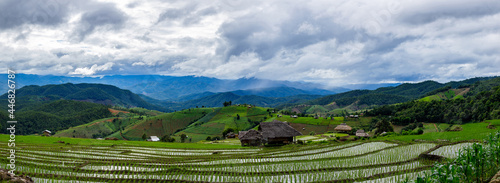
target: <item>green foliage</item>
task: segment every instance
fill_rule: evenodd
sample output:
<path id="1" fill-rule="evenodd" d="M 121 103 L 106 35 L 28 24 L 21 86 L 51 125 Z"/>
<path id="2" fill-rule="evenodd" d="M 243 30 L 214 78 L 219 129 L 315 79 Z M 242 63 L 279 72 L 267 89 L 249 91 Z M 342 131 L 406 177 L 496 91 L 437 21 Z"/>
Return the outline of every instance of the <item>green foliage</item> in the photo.
<path id="1" fill-rule="evenodd" d="M 160 141 L 165 142 L 175 142 L 175 138 L 173 138 L 168 135 L 164 135 L 160 140 Z"/>
<path id="2" fill-rule="evenodd" d="M 26 99 L 27 101 L 35 99 L 43 101 L 48 100 L 58 100 L 62 99 L 73 100 L 82 100 L 104 104 L 117 105 L 128 107 L 136 106 L 161 111 L 169 111 L 168 109 L 155 105 L 150 104 L 137 95 L 128 90 L 123 90 L 115 86 L 100 84 L 85 84 L 87 83 L 77 84 L 68 83 L 66 84 L 38 86 L 26 86 L 20 89 L 16 90 L 16 99 L 19 99 L 18 103 L 23 103 Z M 0 98 L 5 99 L 8 97 L 4 93 Z"/>
<path id="3" fill-rule="evenodd" d="M 392 126 L 389 121 L 385 118 L 382 118 L 377 121 L 379 122 L 376 122 L 375 126 L 376 130 L 375 133 L 378 134 L 385 132 L 393 132 L 394 130 Z"/>
<path id="4" fill-rule="evenodd" d="M 469 147 L 467 147 L 461 150 L 457 158 L 444 163 L 436 163 L 431 170 L 431 174 L 424 177 L 417 178 L 416 182 L 427 182 L 431 183 L 436 182 L 442 183 L 451 182 L 488 182 L 490 178 L 494 176 L 500 169 L 500 131 L 491 134 L 485 139 L 485 143 L 483 144 L 476 143 Z"/>
<path id="5" fill-rule="evenodd" d="M 29 110 L 26 109 L 20 112 L 16 113 L 16 120 L 18 121 L 16 130 L 16 134 L 23 135 L 38 133 L 40 133 L 45 129 L 53 131 L 57 131 L 84 124 L 98 119 L 110 117 L 112 116 L 107 107 L 103 105 L 85 102 L 81 102 L 69 100 L 58 100 L 46 103 L 40 103 L 34 106 L 31 106 Z M 7 119 L 7 113 L 0 113 L 1 118 Z M 0 123 L 1 126 L 6 126 L 6 120 L 2 120 Z"/>
<path id="6" fill-rule="evenodd" d="M 225 137 L 228 133 L 233 132 L 233 133 L 237 131 L 236 130 L 232 128 L 228 128 L 226 129 L 222 132 L 222 136 Z"/>
<path id="7" fill-rule="evenodd" d="M 187 135 L 183 133 L 183 134 L 180 135 L 181 144 L 182 143 L 184 143 L 187 137 Z"/>
<path id="8" fill-rule="evenodd" d="M 388 115 L 392 116 L 391 122 L 395 125 L 406 125 L 410 122 L 414 121 L 431 122 L 459 123 L 465 123 L 473 121 L 482 121 L 488 119 L 492 119 L 497 116 L 494 111 L 500 109 L 500 87 L 497 87 L 490 91 L 483 91 L 474 96 L 470 96 L 464 99 L 424 102 L 426 101 L 411 101 L 400 104 L 380 107 L 368 112 L 368 115 L 376 116 L 379 115 Z"/>

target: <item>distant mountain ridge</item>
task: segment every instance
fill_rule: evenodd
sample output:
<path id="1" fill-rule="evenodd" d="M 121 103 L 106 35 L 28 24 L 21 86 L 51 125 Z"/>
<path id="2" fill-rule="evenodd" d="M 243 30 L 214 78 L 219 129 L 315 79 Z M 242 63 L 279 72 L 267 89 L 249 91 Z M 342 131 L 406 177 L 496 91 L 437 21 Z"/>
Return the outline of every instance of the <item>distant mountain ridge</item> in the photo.
<path id="1" fill-rule="evenodd" d="M 342 93 L 330 95 L 326 96 L 303 103 L 303 105 L 311 106 L 318 105 L 324 106 L 327 110 L 331 110 L 349 106 L 351 110 L 358 110 L 374 105 L 383 105 L 399 103 L 417 99 L 424 96 L 430 92 L 441 89 L 444 87 L 456 88 L 462 86 L 471 85 L 479 81 L 489 80 L 497 77 L 477 77 L 459 81 L 453 81 L 446 83 L 439 83 L 435 81 L 426 81 L 418 83 L 407 83 L 392 87 L 382 87 L 375 90 L 354 90 Z M 281 109 L 285 108 L 299 110 L 293 106 L 297 104 L 283 104 L 283 105 L 276 107 Z M 308 107 L 301 107 L 302 112 L 308 111 Z"/>
<path id="2" fill-rule="evenodd" d="M 186 101 L 180 102 L 169 102 L 171 101 L 153 99 L 153 98 L 142 95 L 143 99 L 150 103 L 161 106 L 167 108 L 171 110 L 178 110 L 205 106 L 206 107 L 222 107 L 224 102 L 228 102 L 230 101 L 234 104 L 250 104 L 263 107 L 274 107 L 282 104 L 289 103 L 299 103 L 314 99 L 321 97 L 321 95 L 310 95 L 306 94 L 290 96 L 282 97 L 266 97 L 254 95 L 238 95 L 232 92 L 221 92 Z"/>
<path id="3" fill-rule="evenodd" d="M 336 93 L 331 91 L 318 89 L 310 90 L 303 90 L 291 87 L 272 87 L 270 88 L 263 88 L 243 90 L 227 91 L 236 95 L 243 96 L 256 96 L 272 98 L 277 98 L 293 96 L 300 95 L 328 95 Z M 216 94 L 218 93 L 212 92 L 202 92 L 204 93 L 199 93 L 183 96 L 178 98 L 172 99 L 169 101 L 180 102 L 184 102 L 201 98 Z M 218 92 L 221 93 L 226 93 L 224 92 Z"/>
<path id="4" fill-rule="evenodd" d="M 127 89 L 135 93 L 162 100 L 168 99 L 171 100 L 181 97 L 205 92 L 213 92 L 213 93 L 263 88 L 286 87 L 291 87 L 310 92 L 314 94 L 329 94 L 347 91 L 350 89 L 342 88 L 334 88 L 330 90 L 320 89 L 326 87 L 319 84 L 304 82 L 278 81 L 253 78 L 242 78 L 234 80 L 212 78 L 208 77 L 184 76 L 139 75 L 117 75 L 98 77 L 72 77 L 64 76 L 42 75 L 18 74 L 16 76 L 17 87 L 32 85 L 40 85 L 72 83 L 95 83 L 113 85 L 123 89 Z M 0 84 L 6 92 L 6 80 L 1 80 Z M 0 74 L 0 77 L 7 78 L 6 74 Z"/>
<path id="5" fill-rule="evenodd" d="M 36 99 L 34 100 L 57 100 L 62 99 L 89 102 L 108 105 L 117 105 L 125 107 L 140 107 L 155 110 L 168 111 L 168 109 L 148 103 L 144 99 L 128 90 L 124 90 L 112 85 L 98 84 L 89 84 L 83 83 L 79 84 L 65 83 L 67 84 L 53 85 L 55 84 L 40 86 L 34 85 L 26 86 L 16 90 L 16 99 L 28 101 Z M 0 98 L 5 99 L 8 97 L 4 93 Z M 22 101 L 17 103 L 23 103 Z"/>

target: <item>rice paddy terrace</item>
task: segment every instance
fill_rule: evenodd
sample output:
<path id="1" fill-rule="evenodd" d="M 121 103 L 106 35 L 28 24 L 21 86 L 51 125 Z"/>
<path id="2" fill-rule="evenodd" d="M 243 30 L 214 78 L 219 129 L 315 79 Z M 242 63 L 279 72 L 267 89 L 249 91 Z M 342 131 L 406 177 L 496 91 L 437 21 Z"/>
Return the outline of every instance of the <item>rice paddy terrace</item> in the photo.
<path id="1" fill-rule="evenodd" d="M 231 149 L 211 149 L 195 148 L 185 149 L 158 147 L 161 142 L 153 143 L 157 147 L 147 146 L 133 146 L 120 144 L 110 145 L 84 145 L 57 143 L 51 144 L 16 144 L 16 159 L 17 175 L 23 174 L 31 177 L 37 182 L 99 182 L 398 182 L 403 180 L 407 177 L 411 179 L 424 173 L 437 161 L 425 157 L 454 157 L 460 148 L 472 143 L 457 143 L 441 145 L 430 143 L 399 144 L 386 142 L 368 141 L 362 141 L 346 143 L 324 143 L 309 145 L 293 145 L 281 147 L 261 148 L 243 148 L 236 146 Z M 0 165 L 5 168 L 8 163 L 7 159 L 2 158 Z M 0 148 L 6 158 L 8 148 Z M 8 147 L 5 143 L 1 147 Z"/>

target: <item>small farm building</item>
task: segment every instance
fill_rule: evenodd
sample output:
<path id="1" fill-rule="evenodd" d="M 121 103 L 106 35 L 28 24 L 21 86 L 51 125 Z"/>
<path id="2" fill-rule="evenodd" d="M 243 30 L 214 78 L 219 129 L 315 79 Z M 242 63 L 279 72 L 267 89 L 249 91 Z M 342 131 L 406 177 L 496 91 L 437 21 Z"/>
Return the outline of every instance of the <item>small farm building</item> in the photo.
<path id="1" fill-rule="evenodd" d="M 154 141 L 152 142 L 160 141 L 160 139 L 156 136 L 149 136 L 151 137 L 146 140 L 149 141 Z"/>
<path id="2" fill-rule="evenodd" d="M 350 132 L 352 129 L 353 128 L 349 126 L 345 123 L 343 123 L 339 125 L 333 130 L 340 132 Z"/>
<path id="3" fill-rule="evenodd" d="M 288 144 L 294 142 L 294 137 L 296 136 L 303 135 L 298 131 L 296 130 L 288 124 L 280 121 L 275 120 L 271 122 L 266 122 L 260 123 L 258 130 L 240 131 L 238 136 L 243 146 L 248 145 L 256 146 L 267 143 L 268 144 Z"/>
<path id="4" fill-rule="evenodd" d="M 44 130 L 43 132 L 43 136 L 51 136 L 51 131 L 47 130 Z"/>
<path id="5" fill-rule="evenodd" d="M 369 135 L 367 132 L 366 134 L 364 130 L 357 130 L 356 132 L 356 136 L 361 137 L 369 137 Z"/>

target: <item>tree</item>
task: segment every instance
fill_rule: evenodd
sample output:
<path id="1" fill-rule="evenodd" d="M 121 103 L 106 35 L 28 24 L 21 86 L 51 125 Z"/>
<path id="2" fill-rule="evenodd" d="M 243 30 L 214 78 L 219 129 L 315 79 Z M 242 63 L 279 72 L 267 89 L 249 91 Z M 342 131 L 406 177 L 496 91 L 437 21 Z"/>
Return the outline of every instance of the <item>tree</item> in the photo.
<path id="1" fill-rule="evenodd" d="M 377 134 L 379 134 L 385 132 L 392 132 L 394 131 L 392 126 L 389 121 L 385 118 L 380 119 L 376 124 L 375 127 L 377 130 L 374 132 Z"/>
<path id="2" fill-rule="evenodd" d="M 222 136 L 225 137 L 228 133 L 233 132 L 233 134 L 236 130 L 232 128 L 228 128 L 226 129 L 222 132 Z"/>
<path id="3" fill-rule="evenodd" d="M 186 138 L 187 138 L 187 135 L 185 134 L 181 134 L 180 139 L 181 137 L 181 143 L 184 143 Z"/>
<path id="4" fill-rule="evenodd" d="M 145 140 L 147 139 L 147 135 L 145 133 L 142 135 L 142 139 Z"/>
<path id="5" fill-rule="evenodd" d="M 237 120 L 240 120 L 240 117 L 238 113 L 237 116 Z"/>
<path id="6" fill-rule="evenodd" d="M 160 141 L 165 142 L 175 142 L 175 139 L 170 137 L 169 135 L 164 135 L 160 140 Z"/>
<path id="7" fill-rule="evenodd" d="M 213 139 L 209 136 L 207 136 L 206 140 L 209 141 L 211 141 Z"/>

